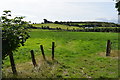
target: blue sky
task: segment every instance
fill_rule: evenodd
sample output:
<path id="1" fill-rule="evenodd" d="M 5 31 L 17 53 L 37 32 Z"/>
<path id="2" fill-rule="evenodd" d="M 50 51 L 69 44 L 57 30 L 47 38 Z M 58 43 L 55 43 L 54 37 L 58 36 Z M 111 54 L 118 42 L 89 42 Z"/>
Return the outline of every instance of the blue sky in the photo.
<path id="1" fill-rule="evenodd" d="M 0 4 L 0 15 L 1 15 L 3 10 L 11 10 L 13 15 L 16 16 L 26 16 L 25 20 L 40 23 L 38 22 L 42 22 L 44 18 L 49 20 L 52 21 L 100 21 L 113 22 L 117 22 L 118 17 L 116 9 L 114 8 L 115 6 L 115 2 L 112 0 L 2 0 Z"/>

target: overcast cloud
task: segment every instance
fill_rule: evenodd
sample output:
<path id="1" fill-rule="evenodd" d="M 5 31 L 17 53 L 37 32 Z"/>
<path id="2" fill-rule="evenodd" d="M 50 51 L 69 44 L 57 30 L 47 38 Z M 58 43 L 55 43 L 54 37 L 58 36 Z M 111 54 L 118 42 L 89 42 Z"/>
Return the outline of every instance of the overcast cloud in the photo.
<path id="1" fill-rule="evenodd" d="M 55 20 L 62 21 L 103 21 L 116 22 L 117 20 L 117 12 L 114 7 L 115 7 L 115 2 L 112 0 L 2 0 L 0 4 L 0 14 L 2 14 L 2 11 L 5 10 L 11 10 L 13 15 L 18 16 L 26 16 L 26 20 L 28 21 L 37 22 L 41 22 L 45 18 L 52 21 L 57 21 Z"/>

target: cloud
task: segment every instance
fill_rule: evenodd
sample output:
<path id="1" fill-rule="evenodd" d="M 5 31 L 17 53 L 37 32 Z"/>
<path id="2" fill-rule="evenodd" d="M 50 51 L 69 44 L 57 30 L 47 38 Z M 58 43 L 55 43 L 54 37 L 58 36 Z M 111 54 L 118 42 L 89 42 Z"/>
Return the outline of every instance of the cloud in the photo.
<path id="1" fill-rule="evenodd" d="M 19 16 L 26 16 L 26 19 L 36 22 L 38 22 L 44 18 L 46 18 L 52 20 L 92 20 L 96 18 L 103 17 L 107 17 L 109 20 L 109 17 L 116 17 L 117 13 L 116 15 L 114 8 L 114 3 L 110 3 L 112 2 L 112 0 L 2 0 L 0 4 L 0 17 L 1 15 L 3 10 L 10 10 L 12 11 L 12 15 Z M 91 1 L 91 3 L 86 3 L 89 2 Z M 106 2 L 107 3 L 102 3 L 102 2 Z"/>
<path id="2" fill-rule="evenodd" d="M 112 22 L 117 23 L 118 21 L 118 19 L 116 18 L 109 19 L 107 18 L 98 18 L 94 19 L 96 20 L 104 22 Z"/>

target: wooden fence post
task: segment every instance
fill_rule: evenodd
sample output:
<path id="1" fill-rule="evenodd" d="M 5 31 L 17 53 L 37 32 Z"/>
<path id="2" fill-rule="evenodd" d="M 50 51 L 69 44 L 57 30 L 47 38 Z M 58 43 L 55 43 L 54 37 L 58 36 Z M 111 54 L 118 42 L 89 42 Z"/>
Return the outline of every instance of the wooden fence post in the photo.
<path id="1" fill-rule="evenodd" d="M 52 42 L 52 60 L 54 60 L 54 52 L 55 42 Z"/>
<path id="2" fill-rule="evenodd" d="M 43 47 L 44 46 L 40 45 L 41 50 L 44 60 L 46 60 Z"/>
<path id="3" fill-rule="evenodd" d="M 33 50 L 30 51 L 31 53 L 32 62 L 35 68 L 37 65 L 34 54 L 34 51 Z"/>
<path id="4" fill-rule="evenodd" d="M 111 43 L 109 39 L 107 42 L 106 54 L 106 56 L 110 56 L 111 48 Z"/>
<path id="5" fill-rule="evenodd" d="M 9 55 L 11 65 L 12 71 L 14 75 L 18 75 L 17 72 L 14 60 L 13 56 L 13 52 L 10 52 Z"/>

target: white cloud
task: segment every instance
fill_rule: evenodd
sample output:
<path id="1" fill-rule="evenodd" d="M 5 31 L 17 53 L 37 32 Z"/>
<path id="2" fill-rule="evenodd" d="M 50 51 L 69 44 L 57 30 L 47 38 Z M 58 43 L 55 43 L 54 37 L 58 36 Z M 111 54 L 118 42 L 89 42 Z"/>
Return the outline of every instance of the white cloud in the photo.
<path id="1" fill-rule="evenodd" d="M 96 6 L 89 4 L 85 6 L 80 4 L 81 5 L 79 5 L 80 2 L 113 2 L 113 0 L 2 0 L 0 4 L 0 14 L 2 14 L 2 11 L 5 10 L 11 10 L 13 15 L 22 16 L 26 16 L 26 20 L 32 20 L 34 22 L 38 22 L 44 18 L 50 19 L 53 20 L 92 20 L 97 17 L 99 16 L 103 17 L 107 16 L 107 18 L 112 17 L 116 17 L 115 14 L 117 15 L 113 9 L 112 7 L 111 9 L 112 6 L 115 7 L 112 5 L 107 5 L 102 7 L 99 5 Z M 106 6 L 110 6 L 111 7 L 107 9 L 106 10 Z M 71 2 L 72 4 L 67 4 L 69 3 L 67 2 Z M 74 4 L 73 3 L 74 2 L 79 4 Z M 110 14 L 105 14 L 108 12 Z M 101 4 L 103 3 L 99 3 Z"/>
<path id="2" fill-rule="evenodd" d="M 117 23 L 118 21 L 118 19 L 116 18 L 107 19 L 109 18 L 98 18 L 94 20 L 98 20 L 104 22 L 113 22 Z"/>

